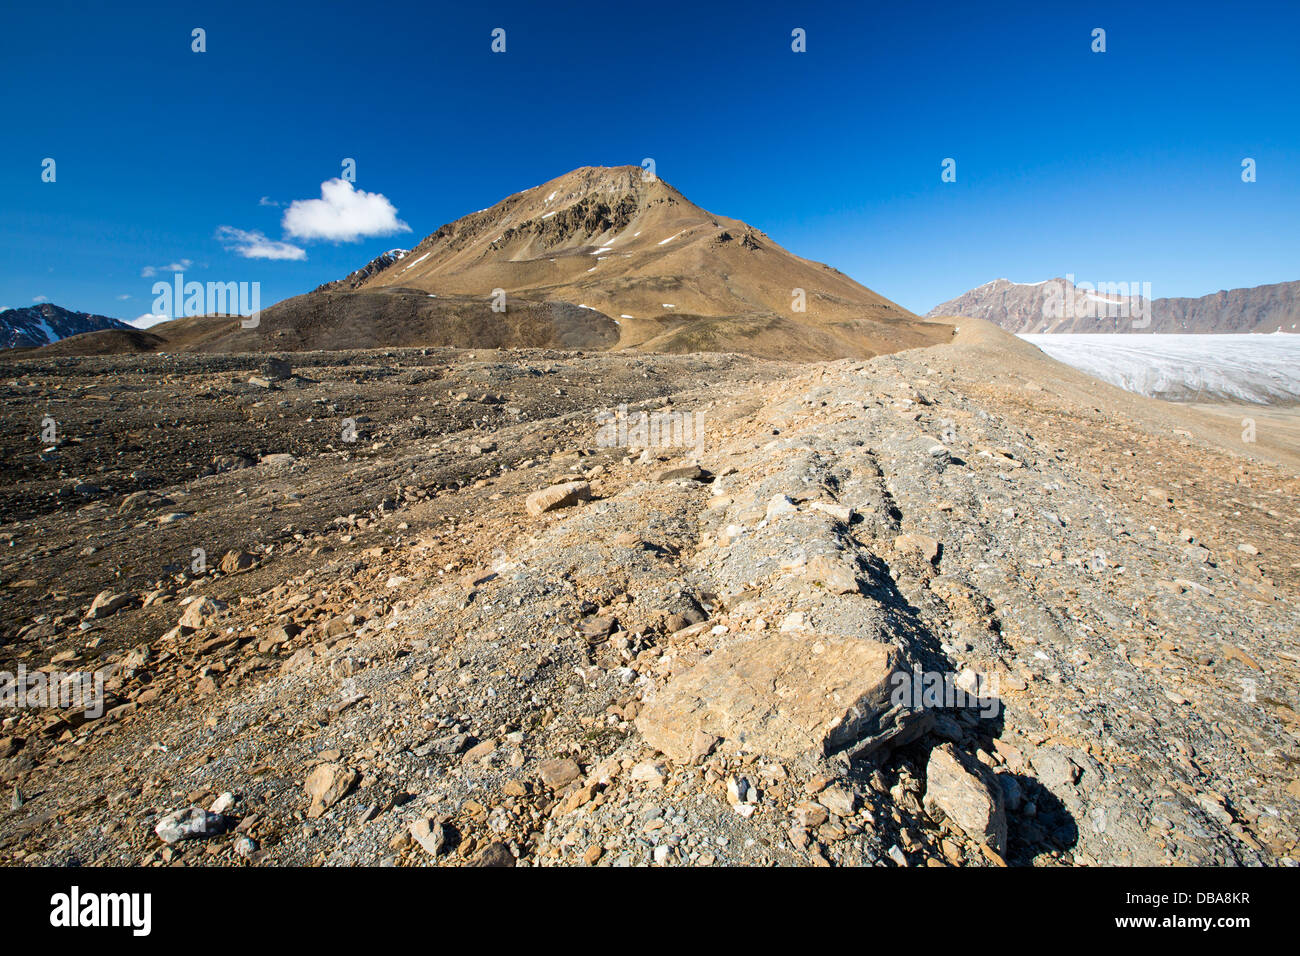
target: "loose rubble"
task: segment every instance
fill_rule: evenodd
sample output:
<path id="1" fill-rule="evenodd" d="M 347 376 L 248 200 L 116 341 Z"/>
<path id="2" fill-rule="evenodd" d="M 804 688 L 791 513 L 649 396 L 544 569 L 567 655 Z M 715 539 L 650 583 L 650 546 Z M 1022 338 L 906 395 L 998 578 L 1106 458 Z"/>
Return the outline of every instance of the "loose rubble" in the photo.
<path id="1" fill-rule="evenodd" d="M 382 381 L 410 376 L 391 396 L 438 396 L 446 430 L 415 437 L 351 407 L 366 444 L 228 446 L 207 475 L 178 473 L 146 490 L 100 478 L 101 496 L 60 511 L 57 497 L 7 490 L 5 584 L 23 615 L 3 639 L 9 665 L 104 672 L 104 709 L 22 709 L 2 712 L 0 778 L 15 794 L 0 822 L 0 860 L 24 864 L 423 865 L 855 865 L 900 866 L 1294 864 L 1300 857 L 1296 683 L 1300 677 L 1296 471 L 1210 442 L 1187 415 L 1098 390 L 1057 365 L 1027 357 L 1009 372 L 1002 340 L 959 339 L 955 346 L 797 368 L 725 357 L 566 356 L 490 353 L 437 365 L 388 360 Z M 611 448 L 597 444 L 595 414 L 616 381 L 646 401 L 705 413 L 701 449 Z M 224 388 L 240 395 L 250 371 L 274 382 L 248 405 L 321 389 L 360 370 L 305 353 L 284 376 L 251 364 L 229 371 Z M 76 370 L 11 362 L 4 369 L 11 395 Z M 572 388 L 532 416 L 509 414 L 540 393 Z M 177 564 L 168 572 L 141 569 L 151 548 Z M 490 383 L 501 403 L 478 403 Z M 160 526 L 157 513 L 190 515 Z"/>

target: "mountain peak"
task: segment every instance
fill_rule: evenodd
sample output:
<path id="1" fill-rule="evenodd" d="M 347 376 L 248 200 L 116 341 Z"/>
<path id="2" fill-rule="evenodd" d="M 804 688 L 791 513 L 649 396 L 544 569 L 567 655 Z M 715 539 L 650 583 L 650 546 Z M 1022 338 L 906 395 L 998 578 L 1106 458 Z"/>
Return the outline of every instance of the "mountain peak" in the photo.
<path id="1" fill-rule="evenodd" d="M 0 311 L 0 348 L 29 347 L 40 347 L 73 335 L 110 329 L 129 329 L 130 325 L 118 319 L 90 313 L 72 311 L 53 304 L 43 302 L 31 306 Z"/>

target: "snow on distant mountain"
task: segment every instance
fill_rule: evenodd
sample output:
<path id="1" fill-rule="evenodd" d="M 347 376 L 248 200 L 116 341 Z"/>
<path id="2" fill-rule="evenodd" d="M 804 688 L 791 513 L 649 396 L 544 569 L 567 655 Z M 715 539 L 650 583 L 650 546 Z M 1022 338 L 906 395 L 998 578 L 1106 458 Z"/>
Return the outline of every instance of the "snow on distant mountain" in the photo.
<path id="1" fill-rule="evenodd" d="M 327 291 L 348 291 L 356 289 L 369 279 L 376 275 L 407 256 L 410 250 L 396 248 L 388 251 L 375 258 L 343 279 L 334 281 L 321 285 L 314 291 L 318 292 Z"/>
<path id="2" fill-rule="evenodd" d="M 73 335 L 94 331 L 131 328 L 128 324 L 117 319 L 89 313 L 71 311 L 49 303 L 41 303 L 27 307 L 0 311 L 0 348 L 29 347 L 39 347 Z"/>
<path id="3" fill-rule="evenodd" d="M 1051 357 L 1123 389 L 1147 396 L 1177 402 L 1284 404 L 1300 404 L 1300 335 L 1272 334 L 1169 334 L 1145 335 L 1052 333 L 1020 335 Z"/>

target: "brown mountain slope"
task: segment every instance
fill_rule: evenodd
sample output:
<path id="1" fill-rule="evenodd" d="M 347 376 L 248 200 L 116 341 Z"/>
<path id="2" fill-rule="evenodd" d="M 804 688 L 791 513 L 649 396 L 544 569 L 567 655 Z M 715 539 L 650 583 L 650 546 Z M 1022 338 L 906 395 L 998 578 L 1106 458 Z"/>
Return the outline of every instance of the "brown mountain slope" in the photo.
<path id="1" fill-rule="evenodd" d="M 640 167 L 585 168 L 512 196 L 489 208 L 443 226 L 390 266 L 371 275 L 359 286 L 363 291 L 399 285 L 441 295 L 451 293 L 488 300 L 494 289 L 504 289 L 507 297 L 567 301 L 606 314 L 620 324 L 620 347 L 639 346 L 668 351 L 692 351 L 698 339 L 713 348 L 788 356 L 788 347 L 817 354 L 808 357 L 873 353 L 936 341 L 933 329 L 916 326 L 914 315 L 829 267 L 794 256 L 745 223 L 705 212 L 660 178 L 644 182 Z M 793 312 L 794 289 L 803 289 L 808 310 Z"/>
<path id="2" fill-rule="evenodd" d="M 566 302 L 613 321 L 618 327 L 617 347 L 673 352 L 734 351 L 769 357 L 813 359 L 877 354 L 941 341 L 945 333 L 830 267 L 794 256 L 745 223 L 703 211 L 662 179 L 645 180 L 639 166 L 583 167 L 441 227 L 401 258 L 373 272 L 358 285 L 358 292 L 416 290 L 427 294 L 468 297 L 491 325 L 502 320 L 487 308 L 495 289 L 505 291 L 507 314 L 518 304 Z M 796 289 L 802 289 L 807 311 L 793 311 Z"/>
<path id="3" fill-rule="evenodd" d="M 947 341 L 948 328 L 925 321 L 828 266 L 794 256 L 745 223 L 706 212 L 662 180 L 643 181 L 641 167 L 585 167 L 505 199 L 491 207 L 444 225 L 403 255 L 385 254 L 346 278 L 264 309 L 257 329 L 244 329 L 238 319 L 212 316 L 176 320 L 149 330 L 164 340 L 160 350 L 226 352 L 407 346 L 618 348 L 665 352 L 720 351 L 791 360 L 859 358 Z M 492 310 L 499 298 L 504 291 L 505 312 Z M 801 296 L 806 310 L 792 308 Z"/>

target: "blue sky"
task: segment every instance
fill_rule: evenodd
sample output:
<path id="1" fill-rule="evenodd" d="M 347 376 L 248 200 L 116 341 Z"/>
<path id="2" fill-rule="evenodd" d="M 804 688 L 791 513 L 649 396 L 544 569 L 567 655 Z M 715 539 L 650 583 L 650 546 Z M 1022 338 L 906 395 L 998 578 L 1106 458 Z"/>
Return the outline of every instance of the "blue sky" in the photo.
<path id="1" fill-rule="evenodd" d="M 388 248 L 412 245 L 443 223 L 582 165 L 634 164 L 653 156 L 659 175 L 709 211 L 746 220 L 798 255 L 824 261 L 917 312 L 998 276 L 1030 282 L 1068 273 L 1094 281 L 1148 281 L 1157 297 L 1300 279 L 1300 3 L 1281 3 L 675 4 L 259 3 L 13 4 L 2 14 L 0 306 L 27 306 L 39 297 L 72 308 L 131 318 L 150 311 L 153 279 L 143 272 L 185 262 L 187 279 L 261 282 L 263 306 L 341 276 Z M 286 235 L 282 222 L 288 202 L 317 199 L 346 156 L 357 160 L 356 190 L 383 195 L 410 232 L 345 241 Z M 304 250 L 299 260 L 245 258 L 231 229 Z M 490 32 L 505 27 L 507 53 L 492 54 Z M 807 30 L 807 53 L 789 49 L 794 27 Z M 1257 182 L 1241 182 L 1242 158 L 1257 160 Z M 941 183 L 941 161 L 957 160 L 957 182 Z M 206 29 L 207 53 L 190 51 L 194 27 Z M 1096 27 L 1106 29 L 1106 53 L 1090 51 Z M 40 181 L 44 158 L 56 160 L 56 182 Z"/>

